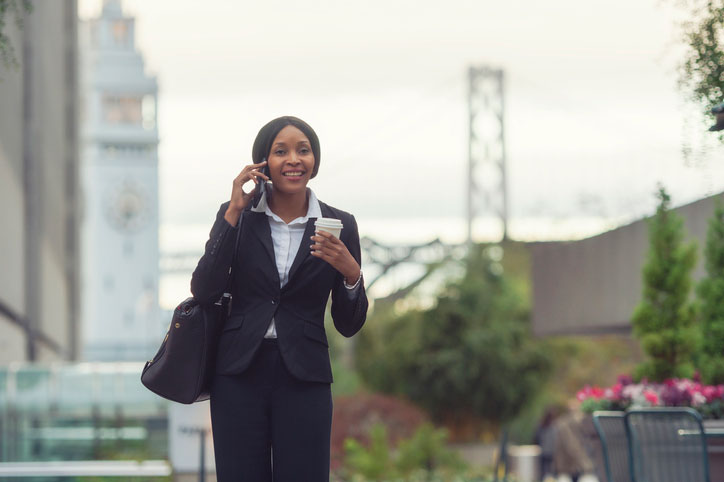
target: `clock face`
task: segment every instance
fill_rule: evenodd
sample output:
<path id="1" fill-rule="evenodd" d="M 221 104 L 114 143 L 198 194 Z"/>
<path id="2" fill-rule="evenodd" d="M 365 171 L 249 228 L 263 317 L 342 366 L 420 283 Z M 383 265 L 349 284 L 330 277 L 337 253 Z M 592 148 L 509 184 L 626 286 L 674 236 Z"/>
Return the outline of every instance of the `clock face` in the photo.
<path id="1" fill-rule="evenodd" d="M 127 180 L 112 190 L 108 198 L 107 213 L 107 218 L 112 226 L 122 232 L 127 233 L 134 233 L 140 231 L 149 222 L 149 208 L 148 197 L 140 184 Z"/>

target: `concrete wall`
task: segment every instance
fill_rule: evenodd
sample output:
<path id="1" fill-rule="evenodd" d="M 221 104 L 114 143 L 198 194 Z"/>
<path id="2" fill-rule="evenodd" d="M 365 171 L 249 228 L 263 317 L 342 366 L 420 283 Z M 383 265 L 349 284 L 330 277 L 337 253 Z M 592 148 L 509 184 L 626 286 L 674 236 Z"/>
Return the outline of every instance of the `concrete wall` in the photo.
<path id="1" fill-rule="evenodd" d="M 18 360 L 73 359 L 77 353 L 78 241 L 77 68 L 77 8 L 75 0 L 33 2 L 33 11 L 26 17 L 24 28 L 20 31 L 12 20 L 4 25 L 20 65 L 18 69 L 0 68 L 0 204 L 0 224 L 3 228 L 0 247 L 0 363 Z"/>
<path id="2" fill-rule="evenodd" d="M 539 335 L 566 334 L 627 333 L 631 330 L 630 317 L 641 298 L 642 288 L 642 270 L 648 250 L 648 228 L 645 220 L 640 220 L 629 225 L 583 240 L 572 242 L 534 243 L 530 245 L 532 262 L 533 306 L 532 324 L 534 332 Z M 699 258 L 694 278 L 699 279 L 704 274 L 703 257 L 708 221 L 714 210 L 714 201 L 720 194 L 677 208 L 676 212 L 684 218 L 689 238 L 697 241 Z"/>

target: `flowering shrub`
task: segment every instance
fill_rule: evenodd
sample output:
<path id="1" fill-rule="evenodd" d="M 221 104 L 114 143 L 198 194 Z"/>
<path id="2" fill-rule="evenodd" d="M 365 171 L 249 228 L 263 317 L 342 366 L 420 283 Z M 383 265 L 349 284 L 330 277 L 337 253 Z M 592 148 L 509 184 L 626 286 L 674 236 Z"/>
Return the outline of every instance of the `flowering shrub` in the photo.
<path id="1" fill-rule="evenodd" d="M 383 424 L 386 429 L 387 442 L 391 447 L 396 448 L 400 440 L 412 437 L 420 425 L 427 421 L 427 416 L 422 410 L 408 402 L 392 396 L 375 393 L 365 393 L 361 392 L 353 395 L 339 396 L 334 399 L 334 411 L 331 435 L 331 466 L 333 470 L 342 466 L 344 457 L 344 443 L 349 438 L 356 439 L 364 445 L 369 445 L 371 441 L 370 434 L 372 427 L 378 424 Z"/>
<path id="2" fill-rule="evenodd" d="M 724 418 L 724 385 L 703 385 L 697 377 L 693 379 L 668 379 L 660 383 L 654 383 L 643 380 L 639 383 L 634 383 L 630 376 L 619 376 L 616 383 L 610 387 L 604 388 L 587 386 L 578 392 L 577 398 L 581 403 L 582 410 L 589 413 L 598 410 L 625 410 L 631 407 L 682 406 L 692 407 L 701 413 L 702 417 L 715 419 Z"/>

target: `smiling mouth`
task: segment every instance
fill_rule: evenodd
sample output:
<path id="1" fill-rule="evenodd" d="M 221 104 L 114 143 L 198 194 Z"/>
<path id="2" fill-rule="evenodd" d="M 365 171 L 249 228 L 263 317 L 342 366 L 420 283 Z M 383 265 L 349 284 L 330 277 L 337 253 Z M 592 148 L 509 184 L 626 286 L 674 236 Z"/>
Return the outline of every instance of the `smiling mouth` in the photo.
<path id="1" fill-rule="evenodd" d="M 299 177 L 303 176 L 304 172 L 302 171 L 287 171 L 289 172 L 284 172 L 282 175 L 285 177 Z"/>

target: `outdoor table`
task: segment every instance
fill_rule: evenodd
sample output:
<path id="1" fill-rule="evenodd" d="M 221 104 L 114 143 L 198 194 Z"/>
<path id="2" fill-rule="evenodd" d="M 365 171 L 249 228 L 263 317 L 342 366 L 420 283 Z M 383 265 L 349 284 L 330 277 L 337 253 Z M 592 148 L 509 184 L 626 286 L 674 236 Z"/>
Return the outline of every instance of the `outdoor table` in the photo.
<path id="1" fill-rule="evenodd" d="M 720 420 L 712 420 L 703 422 L 705 438 L 706 436 L 710 479 L 714 481 L 724 480 L 724 426 Z M 697 435 L 696 432 L 688 430 L 680 430 L 681 436 L 692 435 Z"/>
<path id="2" fill-rule="evenodd" d="M 705 425 L 705 429 L 704 431 L 707 438 L 707 442 L 709 439 L 724 438 L 724 427 L 718 428 L 720 427 L 714 428 L 707 428 Z"/>
<path id="3" fill-rule="evenodd" d="M 709 463 L 710 477 L 712 481 L 724 480 L 724 426 L 719 425 L 711 426 L 710 422 L 704 421 L 704 432 L 707 442 L 708 459 Z M 715 423 L 720 421 L 711 421 Z"/>

